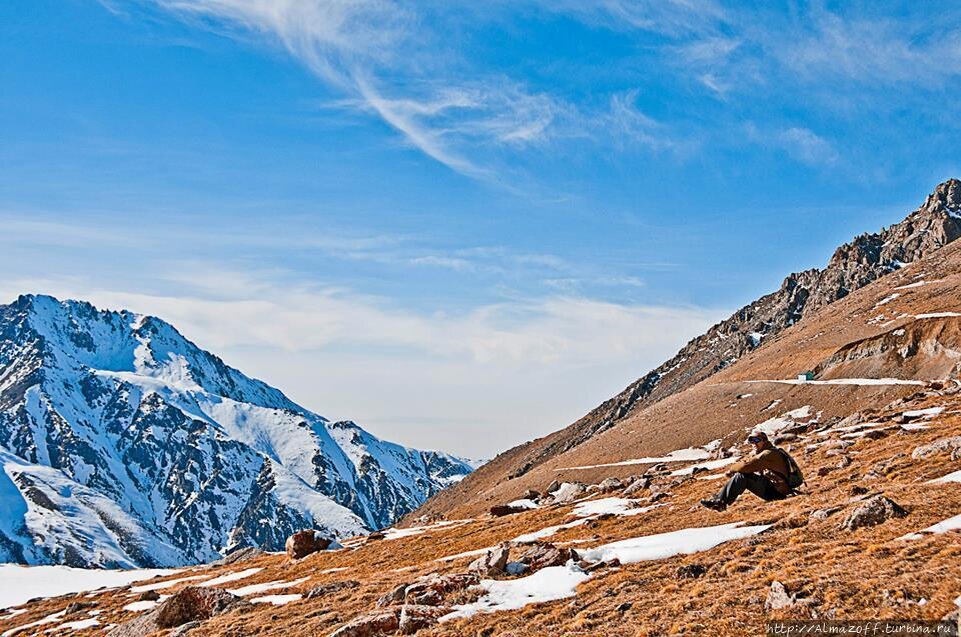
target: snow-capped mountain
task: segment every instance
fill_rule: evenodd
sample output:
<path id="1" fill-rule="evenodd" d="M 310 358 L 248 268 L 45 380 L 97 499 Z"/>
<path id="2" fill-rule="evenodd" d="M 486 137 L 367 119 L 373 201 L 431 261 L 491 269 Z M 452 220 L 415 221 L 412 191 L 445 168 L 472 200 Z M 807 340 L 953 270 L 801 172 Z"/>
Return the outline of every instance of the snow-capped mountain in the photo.
<path id="1" fill-rule="evenodd" d="M 246 376 L 192 343 L 162 319 L 125 312 L 100 311 L 87 303 L 28 295 L 0 308 L 0 534 L 0 561 L 97 566 L 161 566 L 210 561 L 231 548 L 246 546 L 279 549 L 291 531 L 310 526 L 343 536 L 386 526 L 441 489 L 462 479 L 473 467 L 466 461 L 443 453 L 411 449 L 376 438 L 352 422 L 332 422 L 295 404 L 278 390 Z"/>

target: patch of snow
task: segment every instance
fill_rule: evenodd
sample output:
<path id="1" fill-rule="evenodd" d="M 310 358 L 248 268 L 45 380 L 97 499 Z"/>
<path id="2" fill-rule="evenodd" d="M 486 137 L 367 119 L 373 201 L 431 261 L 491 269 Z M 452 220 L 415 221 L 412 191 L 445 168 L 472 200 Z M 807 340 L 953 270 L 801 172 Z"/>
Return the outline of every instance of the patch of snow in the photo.
<path id="1" fill-rule="evenodd" d="M 521 609 L 529 604 L 546 602 L 573 597 L 576 593 L 576 587 L 590 576 L 571 562 L 565 565 L 544 568 L 529 576 L 512 580 L 483 580 L 480 585 L 488 592 L 474 603 L 454 606 L 453 612 L 440 618 L 441 623 L 453 619 L 470 617 L 476 614 Z"/>
<path id="2" fill-rule="evenodd" d="M 900 537 L 901 540 L 914 540 L 921 539 L 927 535 L 940 534 L 956 530 L 961 530 L 961 514 L 956 516 L 946 519 L 922 530 L 915 533 L 910 533 Z"/>
<path id="3" fill-rule="evenodd" d="M 539 506 L 537 503 L 530 499 L 519 499 L 508 503 L 508 506 L 515 508 L 520 508 L 529 510 L 538 508 Z"/>
<path id="4" fill-rule="evenodd" d="M 523 534 L 512 539 L 511 542 L 518 543 L 531 543 L 551 536 L 559 531 L 577 527 L 582 525 L 594 518 L 586 517 L 568 523 L 546 527 L 537 531 Z"/>
<path id="5" fill-rule="evenodd" d="M 35 597 L 53 597 L 66 594 L 90 591 L 103 587 L 118 587 L 159 575 L 166 576 L 180 571 L 164 569 L 118 570 L 83 569 L 64 566 L 23 566 L 11 564 L 1 564 L 0 571 L 0 608 L 18 606 Z"/>
<path id="6" fill-rule="evenodd" d="M 255 567 L 236 572 L 227 574 L 199 584 L 202 587 L 209 587 L 231 582 L 249 577 L 263 570 L 262 567 Z"/>
<path id="7" fill-rule="evenodd" d="M 751 346 L 757 347 L 761 342 L 765 335 L 759 332 L 752 332 L 747 335 L 753 345 Z"/>
<path id="8" fill-rule="evenodd" d="M 900 294 L 894 293 L 876 303 L 873 309 L 884 305 L 900 297 Z"/>
<path id="9" fill-rule="evenodd" d="M 794 385 L 845 385 L 868 386 L 901 385 L 925 385 L 924 381 L 889 378 L 882 378 L 878 379 L 870 378 L 845 378 L 843 379 L 815 380 L 804 381 L 797 379 L 773 379 L 753 380 L 743 381 L 750 383 L 774 383 Z"/>
<path id="10" fill-rule="evenodd" d="M 737 456 L 731 456 L 733 457 L 722 458 L 694 464 L 686 467 L 675 470 L 670 473 L 671 476 L 680 476 L 692 474 L 695 468 L 703 468 L 709 470 L 717 469 L 735 463 L 741 459 Z"/>
<path id="11" fill-rule="evenodd" d="M 159 603 L 158 601 L 144 600 L 141 600 L 132 602 L 122 607 L 123 610 L 131 612 L 140 612 L 153 609 Z"/>
<path id="12" fill-rule="evenodd" d="M 422 534 L 428 531 L 445 528 L 445 527 L 460 526 L 475 521 L 471 519 L 463 520 L 447 520 L 438 522 L 430 525 L 400 528 L 392 527 L 383 531 L 386 540 L 395 540 Z"/>
<path id="13" fill-rule="evenodd" d="M 578 486 L 576 484 L 566 482 L 561 484 L 561 486 L 551 494 L 558 501 L 566 501 L 574 497 L 578 494 L 579 490 Z"/>
<path id="14" fill-rule="evenodd" d="M 601 499 L 586 501 L 576 504 L 573 510 L 574 516 L 583 517 L 596 516 L 606 514 L 612 514 L 620 516 L 630 516 L 637 515 L 651 509 L 653 507 L 636 507 L 638 501 L 619 497 L 610 497 Z"/>
<path id="15" fill-rule="evenodd" d="M 296 601 L 302 598 L 302 594 L 290 594 L 286 595 L 271 595 L 254 598 L 250 600 L 253 603 L 268 603 L 277 606 L 285 605 L 294 601 Z"/>
<path id="16" fill-rule="evenodd" d="M 922 280 L 913 283 L 893 288 L 895 290 L 902 290 L 915 288 L 923 286 L 927 284 L 927 281 Z"/>
<path id="17" fill-rule="evenodd" d="M 930 428 L 930 425 L 921 423 L 907 423 L 901 425 L 901 429 L 905 431 L 918 431 L 928 429 Z"/>
<path id="18" fill-rule="evenodd" d="M 690 448 L 675 450 L 663 456 L 655 457 L 646 457 L 604 464 L 580 466 L 557 469 L 557 471 L 572 470 L 580 470 L 611 467 L 636 465 L 641 464 L 656 464 L 668 462 L 674 462 L 693 461 L 710 458 L 710 451 L 702 446 L 701 448 Z"/>
<path id="19" fill-rule="evenodd" d="M 237 589 L 228 589 L 228 592 L 241 597 L 257 594 L 272 590 L 287 588 L 304 583 L 311 578 L 309 576 L 288 582 L 282 581 L 274 581 L 258 584 L 251 585 Z"/>
<path id="20" fill-rule="evenodd" d="M 940 406 L 923 409 L 906 411 L 902 413 L 902 415 L 911 418 L 926 417 L 932 417 L 941 414 L 945 408 Z"/>
<path id="21" fill-rule="evenodd" d="M 751 430 L 753 432 L 762 432 L 772 437 L 780 431 L 801 421 L 808 422 L 812 422 L 817 420 L 818 416 L 811 416 L 812 406 L 807 405 L 784 413 L 779 416 L 771 418 L 754 426 Z"/>
<path id="22" fill-rule="evenodd" d="M 672 532 L 627 539 L 579 552 L 583 558 L 589 561 L 605 561 L 617 558 L 624 564 L 668 558 L 676 555 L 691 554 L 712 548 L 728 541 L 749 537 L 767 529 L 772 525 L 741 526 L 742 523 L 733 523 L 718 526 L 687 528 Z"/>
<path id="23" fill-rule="evenodd" d="M 83 630 L 97 626 L 101 623 L 95 618 L 90 618 L 88 619 L 80 620 L 64 623 L 51 629 L 47 629 L 46 632 L 49 633 L 58 632 L 64 630 Z"/>
<path id="24" fill-rule="evenodd" d="M 129 589 L 131 593 L 137 594 L 150 591 L 160 590 L 171 587 L 183 582 L 190 581 L 210 579 L 211 575 L 200 575 L 196 576 L 190 576 L 143 585 L 133 586 Z"/>
<path id="25" fill-rule="evenodd" d="M 2 633 L 1 637 L 12 637 L 15 635 L 19 634 L 27 629 L 53 623 L 58 621 L 66 615 L 66 609 L 49 615 L 34 622 L 10 629 Z"/>
<path id="26" fill-rule="evenodd" d="M 961 313 L 948 311 L 943 312 L 925 313 L 922 314 L 914 315 L 914 318 L 919 319 L 938 318 L 961 317 Z"/>
<path id="27" fill-rule="evenodd" d="M 959 470 L 948 474 L 939 478 L 928 481 L 928 484 L 947 483 L 953 482 L 957 482 L 961 483 L 961 470 Z"/>

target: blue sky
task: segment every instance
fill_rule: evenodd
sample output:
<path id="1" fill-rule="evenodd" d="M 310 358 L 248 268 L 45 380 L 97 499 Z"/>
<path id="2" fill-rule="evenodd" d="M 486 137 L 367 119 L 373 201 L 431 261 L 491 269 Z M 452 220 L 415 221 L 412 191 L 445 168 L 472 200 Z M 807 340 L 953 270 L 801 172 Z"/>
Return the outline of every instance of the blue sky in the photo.
<path id="1" fill-rule="evenodd" d="M 194 340 L 329 417 L 354 419 L 378 434 L 407 443 L 482 456 L 565 425 L 651 368 L 715 320 L 779 285 L 787 272 L 822 265 L 836 244 L 897 221 L 942 179 L 960 174 L 957 155 L 961 12 L 953 3 L 813 3 L 584 0 L 392 3 L 381 0 L 86 0 L 32 1 L 0 5 L 0 297 L 42 291 L 162 315 Z"/>

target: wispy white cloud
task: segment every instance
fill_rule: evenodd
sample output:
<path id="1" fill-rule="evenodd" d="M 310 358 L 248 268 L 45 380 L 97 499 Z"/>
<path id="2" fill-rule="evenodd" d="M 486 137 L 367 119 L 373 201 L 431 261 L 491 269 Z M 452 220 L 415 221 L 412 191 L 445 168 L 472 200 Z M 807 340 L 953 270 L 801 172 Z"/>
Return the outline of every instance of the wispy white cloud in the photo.
<path id="1" fill-rule="evenodd" d="M 177 275 L 177 293 L 107 287 L 100 282 L 59 279 L 6 279 L 0 286 L 0 302 L 7 302 L 22 291 L 45 292 L 64 298 L 84 298 L 101 307 L 122 308 L 157 315 L 169 321 L 199 345 L 224 356 L 230 363 L 289 392 L 294 399 L 331 417 L 349 417 L 379 425 L 378 432 L 413 444 L 447 446 L 462 453 L 488 453 L 523 438 L 546 432 L 575 419 L 596 402 L 673 352 L 678 346 L 719 318 L 722 313 L 701 308 L 621 304 L 577 296 L 561 295 L 481 305 L 464 311 L 419 313 L 398 307 L 389 301 L 340 288 L 325 288 L 277 277 L 277 273 L 192 268 Z M 445 423 L 444 432 L 432 427 L 422 430 L 404 424 L 421 417 L 424 423 Z M 464 427 L 465 421 L 484 424 L 480 429 Z"/>
<path id="2" fill-rule="evenodd" d="M 840 156 L 831 143 L 827 140 L 805 127 L 795 126 L 784 128 L 759 129 L 755 124 L 749 123 L 746 127 L 747 139 L 759 145 L 779 149 L 797 161 L 814 166 L 827 166 L 836 163 Z"/>

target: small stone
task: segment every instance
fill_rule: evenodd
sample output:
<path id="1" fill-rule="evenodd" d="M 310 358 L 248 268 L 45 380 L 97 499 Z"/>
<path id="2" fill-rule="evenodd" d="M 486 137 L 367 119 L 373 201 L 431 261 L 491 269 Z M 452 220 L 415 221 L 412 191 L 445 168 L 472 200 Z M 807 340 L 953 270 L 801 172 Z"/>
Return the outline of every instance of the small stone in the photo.
<path id="1" fill-rule="evenodd" d="M 765 610 L 777 610 L 794 606 L 796 600 L 793 595 L 789 595 L 784 585 L 778 581 L 774 581 L 771 585 L 765 601 Z"/>
<path id="2" fill-rule="evenodd" d="M 305 596 L 307 598 L 319 598 L 339 591 L 352 589 L 358 587 L 360 583 L 354 580 L 342 580 L 320 585 L 313 588 L 308 591 Z"/>
<path id="3" fill-rule="evenodd" d="M 697 563 L 685 565 L 678 567 L 677 572 L 677 577 L 687 579 L 695 579 L 700 577 L 707 573 L 707 568 L 701 564 Z"/>
<path id="4" fill-rule="evenodd" d="M 332 633 L 329 637 L 374 637 L 394 633 L 399 629 L 401 608 L 394 608 L 359 616 Z"/>

